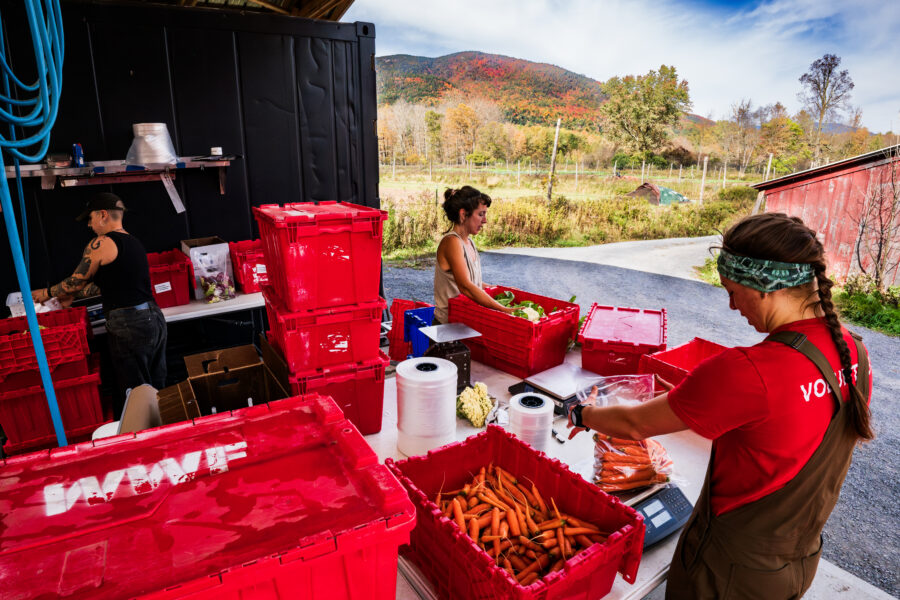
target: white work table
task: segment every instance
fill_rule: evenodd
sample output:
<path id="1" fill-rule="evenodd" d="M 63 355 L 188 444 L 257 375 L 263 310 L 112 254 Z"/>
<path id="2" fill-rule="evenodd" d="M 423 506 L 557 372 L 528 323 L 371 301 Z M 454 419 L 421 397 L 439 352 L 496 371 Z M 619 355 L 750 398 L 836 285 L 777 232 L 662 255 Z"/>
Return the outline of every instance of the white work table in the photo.
<path id="1" fill-rule="evenodd" d="M 656 438 L 665 447 L 674 463 L 673 479 L 691 502 L 695 503 L 701 491 L 710 451 L 710 442 L 689 430 Z M 666 576 L 678 536 L 674 534 L 643 554 L 635 585 L 629 584 L 618 575 L 610 593 L 604 597 L 612 600 L 625 599 L 640 599 L 662 583 Z M 397 405 L 395 377 L 387 377 L 385 384 L 382 431 L 365 437 L 383 463 L 386 458 L 402 459 L 406 457 L 397 450 Z M 571 470 L 590 482 L 593 474 L 593 443 L 591 434 L 581 433 L 563 444 L 551 439 L 546 448 L 546 454 L 567 464 Z M 511 395 L 508 391 L 509 386 L 519 382 L 519 378 L 474 361 L 471 370 L 471 382 L 481 381 L 486 384 L 491 395 L 498 399 L 501 406 L 507 406 Z M 430 586 L 410 563 L 401 557 L 397 587 L 397 600 L 431 599 L 435 597 Z M 462 440 L 481 431 L 463 419 L 457 419 L 457 440 Z M 565 418 L 557 416 L 554 421 L 554 429 L 564 437 L 569 436 Z M 578 350 L 568 353 L 566 360 L 580 366 L 582 360 Z M 638 501 L 647 494 L 641 494 L 627 500 L 626 505 Z"/>
<path id="2" fill-rule="evenodd" d="M 212 303 L 208 303 L 204 300 L 193 299 L 187 304 L 161 309 L 167 323 L 199 318 L 250 309 L 263 307 L 265 303 L 261 292 L 246 294 L 240 293 L 233 299 Z M 97 335 L 106 333 L 105 324 L 94 326 L 92 331 Z"/>

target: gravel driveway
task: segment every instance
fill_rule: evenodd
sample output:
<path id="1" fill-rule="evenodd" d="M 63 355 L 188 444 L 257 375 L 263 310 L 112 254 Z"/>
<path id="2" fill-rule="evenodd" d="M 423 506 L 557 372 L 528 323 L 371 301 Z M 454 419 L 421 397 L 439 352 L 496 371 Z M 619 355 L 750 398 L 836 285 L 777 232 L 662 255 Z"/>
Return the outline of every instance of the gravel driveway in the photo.
<path id="1" fill-rule="evenodd" d="M 900 596 L 898 549 L 900 545 L 898 500 L 900 489 L 900 447 L 898 443 L 900 383 L 900 340 L 859 327 L 852 328 L 864 337 L 875 373 L 872 413 L 877 440 L 857 449 L 840 500 L 825 529 L 826 542 L 823 556 L 829 561 L 895 596 Z M 689 278 L 682 270 L 679 277 L 600 264 L 521 255 L 505 251 L 481 253 L 485 281 L 563 299 L 575 295 L 584 315 L 593 303 L 629 307 L 668 309 L 669 347 L 700 337 L 728 346 L 750 345 L 762 339 L 737 312 L 729 310 L 726 291 Z M 417 267 L 384 267 L 384 284 L 387 297 L 432 301 L 433 262 L 425 261 Z M 665 266 L 654 270 L 673 273 L 674 268 Z"/>

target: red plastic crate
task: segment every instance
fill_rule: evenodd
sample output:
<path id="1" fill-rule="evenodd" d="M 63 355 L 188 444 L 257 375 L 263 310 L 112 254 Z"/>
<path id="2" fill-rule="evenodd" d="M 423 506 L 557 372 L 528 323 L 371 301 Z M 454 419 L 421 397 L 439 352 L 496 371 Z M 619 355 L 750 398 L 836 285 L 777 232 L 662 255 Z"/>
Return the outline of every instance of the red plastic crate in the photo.
<path id="1" fill-rule="evenodd" d="M 262 241 L 259 239 L 228 243 L 236 282 L 244 293 L 255 293 L 260 291 L 261 286 L 269 283 Z"/>
<path id="2" fill-rule="evenodd" d="M 293 203 L 282 206 L 266 205 L 253 209 L 258 223 L 265 254 L 265 262 L 271 274 L 269 283 L 290 312 L 364 303 L 378 298 L 379 292 L 383 221 L 388 217 L 385 211 L 344 202 L 329 201 L 316 203 Z"/>
<path id="3" fill-rule="evenodd" d="M 397 553 L 414 526 L 415 512 L 405 491 L 331 399 L 312 394 L 103 440 L 7 459 L 0 469 L 0 585 L 4 598 L 181 598 L 220 600 L 246 598 L 394 599 L 396 591 Z"/>
<path id="4" fill-rule="evenodd" d="M 395 298 L 391 303 L 390 309 L 392 321 L 389 336 L 389 353 L 390 359 L 398 362 L 406 359 L 412 353 L 411 342 L 404 341 L 404 311 L 434 306 L 428 303 Z"/>
<path id="5" fill-rule="evenodd" d="M 679 383 L 698 365 L 703 361 L 722 352 L 727 347 L 699 338 L 694 338 L 685 344 L 664 351 L 646 355 L 641 357 L 639 369 L 640 373 L 658 374 L 661 378 L 675 385 Z"/>
<path id="6" fill-rule="evenodd" d="M 336 365 L 360 362 L 377 358 L 379 354 L 381 318 L 387 302 L 381 299 L 355 305 L 301 312 L 288 312 L 270 287 L 262 287 L 263 294 L 274 346 L 280 350 L 291 373 L 301 373 Z"/>
<path id="7" fill-rule="evenodd" d="M 630 583 L 634 582 L 642 554 L 645 529 L 643 518 L 635 511 L 570 471 L 560 462 L 536 451 L 501 428 L 491 425 L 486 431 L 430 452 L 426 455 L 397 462 L 389 459 L 384 462 L 409 491 L 417 512 L 417 525 L 411 537 L 408 556 L 435 587 L 438 597 L 453 599 L 483 599 L 493 598 L 546 600 L 560 598 L 594 600 L 610 592 L 617 570 Z M 470 481 L 480 468 L 492 462 L 516 476 L 530 478 L 546 500 L 553 498 L 561 511 L 586 520 L 613 532 L 605 543 L 594 545 L 569 559 L 562 570 L 548 575 L 527 587 L 520 586 L 507 572 L 496 567 L 493 560 L 448 518 L 444 517 L 433 501 L 439 490 L 457 489 Z"/>
<path id="8" fill-rule="evenodd" d="M 84 306 L 37 314 L 37 318 L 41 331 L 41 336 L 49 367 L 54 377 L 65 378 L 86 375 L 88 371 L 87 357 L 89 353 L 88 341 L 93 335 Z M 6 391 L 40 384 L 37 362 L 26 316 L 0 319 L 0 389 Z"/>
<path id="9" fill-rule="evenodd" d="M 603 375 L 638 374 L 640 359 L 642 355 L 665 350 L 667 341 L 667 309 L 654 310 L 603 306 L 594 303 L 591 308 L 579 332 L 579 340 L 582 344 L 582 368 Z"/>
<path id="10" fill-rule="evenodd" d="M 56 437 L 43 386 L 37 385 L 26 388 L 0 392 L 0 423 L 8 440 L 4 447 L 5 452 L 12 453 L 35 449 L 56 444 Z M 104 421 L 99 392 L 100 373 L 96 368 L 91 374 L 54 382 L 54 389 L 64 429 L 68 435 L 76 436 L 100 426 Z"/>
<path id="11" fill-rule="evenodd" d="M 193 266 L 190 258 L 180 250 L 175 249 L 163 252 L 147 254 L 150 274 L 152 291 L 156 304 L 161 308 L 165 308 L 187 304 L 191 301 L 191 291 L 194 279 Z"/>
<path id="12" fill-rule="evenodd" d="M 527 346 L 518 348 L 505 344 L 501 344 L 488 340 L 480 340 L 480 338 L 470 338 L 463 341 L 470 350 L 472 359 L 483 364 L 489 364 L 502 371 L 524 379 L 535 372 L 541 372 L 537 370 L 533 370 L 527 366 L 534 362 L 535 351 Z"/>
<path id="13" fill-rule="evenodd" d="M 492 297 L 503 291 L 511 291 L 515 296 L 515 303 L 527 300 L 541 305 L 548 317 L 536 323 L 479 305 L 462 294 L 449 300 L 449 322 L 462 322 L 483 335 L 464 342 L 475 352 L 474 348 L 480 344 L 490 344 L 494 347 L 508 349 L 507 360 L 496 360 L 491 353 L 484 353 L 479 361 L 518 376 L 523 377 L 549 369 L 562 363 L 570 340 L 576 335 L 580 309 L 577 304 L 534 294 L 503 286 L 492 286 L 484 290 Z"/>
<path id="14" fill-rule="evenodd" d="M 332 398 L 342 410 L 346 418 L 355 425 L 362 435 L 376 434 L 381 430 L 384 392 L 385 371 L 390 361 L 385 353 L 381 352 L 377 358 L 361 362 L 330 367 L 303 374 L 294 374 L 289 377 L 291 394 L 300 395 L 314 392 Z"/>

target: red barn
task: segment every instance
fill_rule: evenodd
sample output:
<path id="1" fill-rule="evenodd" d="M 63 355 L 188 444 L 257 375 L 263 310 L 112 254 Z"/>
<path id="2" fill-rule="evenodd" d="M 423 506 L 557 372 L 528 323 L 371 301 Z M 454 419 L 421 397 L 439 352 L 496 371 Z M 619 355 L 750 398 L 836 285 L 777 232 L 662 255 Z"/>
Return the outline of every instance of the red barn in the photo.
<path id="1" fill-rule="evenodd" d="M 842 280 L 849 274 L 860 271 L 860 262 L 870 274 L 873 260 L 871 251 L 880 240 L 881 253 L 894 268 L 885 273 L 884 281 L 890 285 L 898 282 L 897 263 L 900 259 L 900 145 L 898 145 L 753 185 L 764 196 L 766 212 L 781 212 L 800 217 L 810 227 L 818 232 L 825 248 L 831 274 Z"/>

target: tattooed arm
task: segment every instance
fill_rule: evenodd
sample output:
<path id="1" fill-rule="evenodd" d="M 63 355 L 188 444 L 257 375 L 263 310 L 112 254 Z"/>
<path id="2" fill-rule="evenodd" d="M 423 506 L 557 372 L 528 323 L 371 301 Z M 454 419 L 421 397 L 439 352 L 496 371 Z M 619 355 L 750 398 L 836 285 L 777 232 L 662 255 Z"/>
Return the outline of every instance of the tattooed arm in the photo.
<path id="1" fill-rule="evenodd" d="M 115 243 L 109 238 L 105 236 L 97 236 L 85 248 L 80 262 L 72 276 L 68 277 L 59 283 L 48 288 L 31 292 L 35 302 L 43 302 L 52 297 L 62 298 L 71 296 L 86 297 L 99 293 L 99 288 L 90 282 L 101 265 L 111 263 L 116 257 L 118 252 Z"/>

